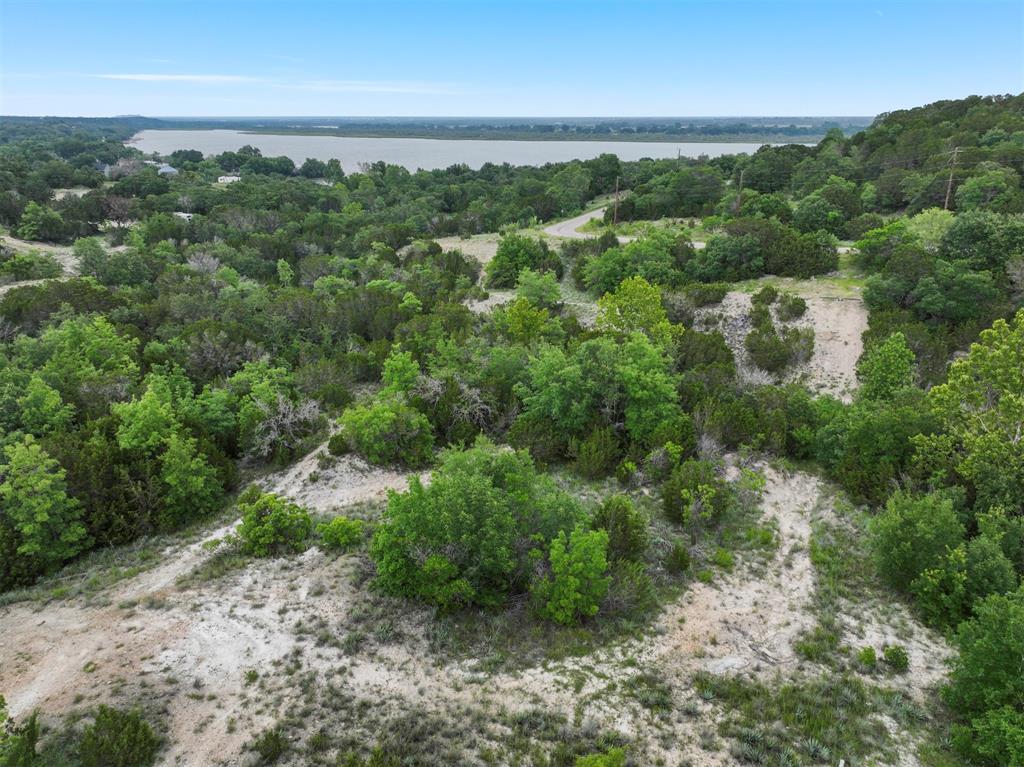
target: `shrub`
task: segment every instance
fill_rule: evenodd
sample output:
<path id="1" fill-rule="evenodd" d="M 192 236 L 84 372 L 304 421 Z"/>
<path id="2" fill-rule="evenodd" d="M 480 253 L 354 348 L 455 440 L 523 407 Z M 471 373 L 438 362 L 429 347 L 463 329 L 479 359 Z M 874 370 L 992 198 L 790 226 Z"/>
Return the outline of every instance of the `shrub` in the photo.
<path id="1" fill-rule="evenodd" d="M 515 287 L 517 279 L 524 269 L 543 271 L 550 270 L 561 276 L 561 262 L 557 255 L 550 250 L 545 241 L 516 234 L 508 234 L 501 238 L 495 256 L 486 266 L 488 287 L 497 288 L 510 288 Z"/>
<path id="2" fill-rule="evenodd" d="M 1004 594 L 1014 590 L 1018 584 L 1017 575 L 1013 565 L 1004 553 L 999 543 L 988 535 L 979 535 L 970 540 L 966 547 L 966 578 L 965 589 L 968 606 L 992 594 Z"/>
<path id="3" fill-rule="evenodd" d="M 982 748 L 991 753 L 1014 748 L 1012 731 L 1007 731 L 1003 725 L 1020 721 L 1024 712 L 1024 676 L 1020 672 L 1019 658 L 1024 657 L 1024 586 L 1009 594 L 988 596 L 975 606 L 973 617 L 960 625 L 957 636 L 959 655 L 955 657 L 949 677 L 949 684 L 942 692 L 944 699 L 965 724 L 959 730 L 957 740 L 961 750 L 970 753 Z M 983 763 L 992 765 L 1013 764 L 986 759 Z M 1007 709 L 1016 713 L 1008 716 Z M 1018 735 L 1016 747 L 1020 745 Z"/>
<path id="4" fill-rule="evenodd" d="M 578 525 L 569 535 L 562 529 L 552 541 L 549 552 L 550 576 L 534 581 L 531 591 L 543 616 L 558 623 L 569 625 L 581 619 L 595 615 L 608 590 L 610 580 L 606 574 L 608 569 L 607 556 L 608 534 L 603 530 L 587 530 Z"/>
<path id="5" fill-rule="evenodd" d="M 337 432 L 329 438 L 327 446 L 330 453 L 335 456 L 341 456 L 350 452 L 350 448 L 346 436 L 343 432 Z"/>
<path id="6" fill-rule="evenodd" d="M 684 573 L 690 568 L 691 560 L 688 546 L 682 540 L 675 540 L 666 556 L 664 564 L 668 572 L 676 575 Z"/>
<path id="7" fill-rule="evenodd" d="M 348 408 L 340 418 L 343 433 L 350 446 L 368 461 L 377 465 L 402 464 L 412 467 L 422 466 L 431 460 L 434 444 L 433 434 L 428 417 L 398 398 L 383 398 L 366 405 L 358 405 Z"/>
<path id="8" fill-rule="evenodd" d="M 273 494 L 260 494 L 248 491 L 239 498 L 238 506 L 242 514 L 242 521 L 237 531 L 245 552 L 259 557 L 303 551 L 312 530 L 312 522 L 306 510 Z"/>
<path id="9" fill-rule="evenodd" d="M 317 530 L 324 548 L 336 550 L 343 550 L 355 546 L 363 539 L 365 524 L 362 520 L 354 519 L 343 516 L 337 516 L 328 522 L 318 525 Z"/>
<path id="10" fill-rule="evenodd" d="M 611 564 L 609 588 L 601 609 L 610 615 L 624 617 L 637 618 L 647 613 L 657 606 L 657 597 L 654 586 L 641 561 L 619 560 Z"/>
<path id="11" fill-rule="evenodd" d="M 561 290 L 556 276 L 551 272 L 537 272 L 531 269 L 523 269 L 518 276 L 516 287 L 518 297 L 525 298 L 532 306 L 551 310 L 556 308 L 561 303 Z"/>
<path id="12" fill-rule="evenodd" d="M 79 747 L 79 757 L 82 767 L 147 767 L 153 764 L 159 747 L 159 740 L 141 714 L 135 711 L 127 712 L 100 705 L 93 722 L 83 732 Z"/>
<path id="13" fill-rule="evenodd" d="M 907 590 L 913 581 L 927 569 L 939 566 L 948 551 L 956 548 L 963 541 L 964 529 L 954 509 L 951 497 L 936 493 L 918 497 L 901 491 L 894 494 L 887 503 L 885 510 L 872 520 L 869 525 L 870 541 L 881 577 L 896 589 Z"/>
<path id="14" fill-rule="evenodd" d="M 767 306 L 773 304 L 779 296 L 779 292 L 775 286 L 769 284 L 764 286 L 753 295 L 751 300 L 753 304 Z"/>
<path id="15" fill-rule="evenodd" d="M 757 327 L 746 336 L 744 343 L 746 350 L 757 367 L 769 372 L 777 372 L 783 369 L 790 363 L 791 353 L 784 340 L 770 325 L 766 327 Z"/>
<path id="16" fill-rule="evenodd" d="M 730 288 L 729 283 L 721 282 L 712 282 L 708 283 L 691 283 L 684 286 L 681 291 L 693 307 L 701 307 L 712 304 L 719 303 L 724 299 Z"/>
<path id="17" fill-rule="evenodd" d="M 570 453 L 575 455 L 574 469 L 580 476 L 591 479 L 603 478 L 613 471 L 618 462 L 620 449 L 618 441 L 612 428 L 607 426 L 594 428 L 583 442 L 571 441 L 569 449 Z"/>
<path id="18" fill-rule="evenodd" d="M 260 734 L 254 741 L 251 748 L 258 754 L 263 764 L 271 764 L 277 762 L 287 749 L 288 743 L 280 729 L 275 727 L 267 730 Z"/>
<path id="19" fill-rule="evenodd" d="M 608 535 L 608 555 L 611 560 L 627 559 L 634 560 L 642 557 L 648 544 L 648 522 L 644 515 L 635 508 L 631 500 L 623 495 L 614 495 L 607 499 L 595 512 L 591 521 L 592 528 L 606 531 Z"/>
<path id="20" fill-rule="evenodd" d="M 883 660 L 895 673 L 905 673 L 909 667 L 909 657 L 907 651 L 902 646 L 896 645 L 888 645 L 883 650 Z"/>
<path id="21" fill-rule="evenodd" d="M 578 757 L 575 761 L 574 767 L 625 767 L 626 763 L 626 755 L 622 748 L 613 748 L 602 754 L 592 754 Z"/>
<path id="22" fill-rule="evenodd" d="M 807 309 L 807 303 L 802 297 L 789 293 L 783 293 L 779 298 L 776 310 L 779 320 L 784 322 L 793 320 L 803 316 Z"/>
<path id="23" fill-rule="evenodd" d="M 872 670 L 876 668 L 877 664 L 877 655 L 874 647 L 866 646 L 858 650 L 857 659 L 861 666 L 868 670 Z"/>
<path id="24" fill-rule="evenodd" d="M 696 538 L 700 530 L 719 520 L 730 505 L 732 496 L 728 484 L 718 476 L 715 465 L 706 461 L 691 459 L 681 464 L 663 485 L 662 492 L 663 509 L 669 518 L 686 526 Z"/>
<path id="25" fill-rule="evenodd" d="M 582 516 L 577 502 L 556 487 L 551 479 L 537 472 L 527 452 L 503 449 L 480 437 L 471 449 L 444 452 L 441 464 L 426 487 L 413 476 L 408 492 L 391 494 L 383 520 L 373 536 L 370 553 L 376 564 L 379 584 L 389 593 L 416 598 L 447 608 L 463 604 L 499 605 L 512 593 L 526 592 L 538 561 L 547 555 L 551 540 L 562 530 L 571 529 Z"/>
<path id="26" fill-rule="evenodd" d="M 872 399 L 889 399 L 896 392 L 913 384 L 913 375 L 915 359 L 914 353 L 909 347 L 903 333 L 896 332 L 864 353 L 857 365 L 857 375 L 861 382 L 860 396 Z"/>
<path id="27" fill-rule="evenodd" d="M 4 700 L 0 695 L 0 763 L 5 767 L 34 767 L 40 764 L 37 748 L 40 735 L 40 730 L 37 712 L 33 712 L 22 725 L 17 726 L 7 719 Z"/>
<path id="28" fill-rule="evenodd" d="M 734 556 L 731 551 L 722 547 L 718 547 L 714 552 L 711 559 L 714 564 L 724 570 L 729 571 L 733 569 L 735 562 Z"/>

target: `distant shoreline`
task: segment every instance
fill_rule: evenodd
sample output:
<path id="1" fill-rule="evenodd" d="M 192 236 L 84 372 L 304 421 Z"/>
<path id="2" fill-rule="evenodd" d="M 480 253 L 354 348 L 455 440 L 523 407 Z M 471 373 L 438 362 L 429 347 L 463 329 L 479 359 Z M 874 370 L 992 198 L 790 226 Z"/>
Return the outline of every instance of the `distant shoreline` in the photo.
<path id="1" fill-rule="evenodd" d="M 321 129 L 268 127 L 264 128 L 246 128 L 204 125 L 195 127 L 174 125 L 166 127 L 148 127 L 144 130 L 157 131 L 186 130 L 205 131 L 229 130 L 248 135 L 310 136 L 352 138 L 426 139 L 460 141 L 505 141 L 560 142 L 574 141 L 591 142 L 652 143 L 789 144 L 817 144 L 826 134 L 794 135 L 762 133 L 716 135 L 707 134 L 625 133 L 606 134 L 590 132 L 575 133 L 541 134 L 531 131 L 490 131 L 443 129 L 433 130 L 413 130 L 398 128 L 393 130 L 351 129 Z M 134 143 L 138 132 L 125 142 Z"/>

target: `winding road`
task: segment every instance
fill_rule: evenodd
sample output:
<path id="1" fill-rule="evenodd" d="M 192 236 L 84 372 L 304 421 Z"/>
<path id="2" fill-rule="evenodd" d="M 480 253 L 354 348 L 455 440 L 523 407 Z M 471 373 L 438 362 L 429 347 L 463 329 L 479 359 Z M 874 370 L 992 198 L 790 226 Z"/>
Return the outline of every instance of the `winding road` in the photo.
<path id="1" fill-rule="evenodd" d="M 542 230 L 548 235 L 565 238 L 578 239 L 594 238 L 594 234 L 576 231 L 583 225 L 595 219 L 603 218 L 606 207 L 602 207 L 584 213 L 575 217 L 548 225 Z M 633 238 L 618 238 L 624 242 Z"/>

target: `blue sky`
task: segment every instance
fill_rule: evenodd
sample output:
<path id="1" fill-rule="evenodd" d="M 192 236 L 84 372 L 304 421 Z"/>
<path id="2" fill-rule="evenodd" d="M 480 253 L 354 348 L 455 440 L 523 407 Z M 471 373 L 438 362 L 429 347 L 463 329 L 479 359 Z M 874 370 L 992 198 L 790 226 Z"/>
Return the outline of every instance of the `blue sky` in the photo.
<path id="1" fill-rule="evenodd" d="M 1024 2 L 996 0 L 790 0 L 785 2 L 598 0 L 395 2 L 219 0 L 0 0 L 0 113 L 79 115 L 439 115 L 464 116 L 863 115 L 973 94 L 1024 92 Z"/>

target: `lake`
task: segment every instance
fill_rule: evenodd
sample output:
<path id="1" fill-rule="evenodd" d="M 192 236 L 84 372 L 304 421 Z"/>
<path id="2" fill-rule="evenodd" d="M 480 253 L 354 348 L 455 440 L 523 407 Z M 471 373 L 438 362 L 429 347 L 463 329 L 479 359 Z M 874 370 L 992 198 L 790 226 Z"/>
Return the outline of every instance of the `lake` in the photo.
<path id="1" fill-rule="evenodd" d="M 258 147 L 264 156 L 288 156 L 299 166 L 307 157 L 325 161 L 337 157 L 346 173 L 358 171 L 360 164 L 378 161 L 404 166 L 410 170 L 446 168 L 455 164 L 465 164 L 475 170 L 487 162 L 520 165 L 540 165 L 577 159 L 590 159 L 604 153 L 613 153 L 626 162 L 643 158 L 673 158 L 679 155 L 690 158 L 702 155 L 715 156 L 755 151 L 762 145 L 753 143 L 695 143 L 604 141 L 535 141 L 354 137 L 254 134 L 233 130 L 144 130 L 134 136 L 130 143 L 145 153 L 168 154 L 178 149 L 197 149 L 207 155 L 236 150 L 247 144 Z"/>

